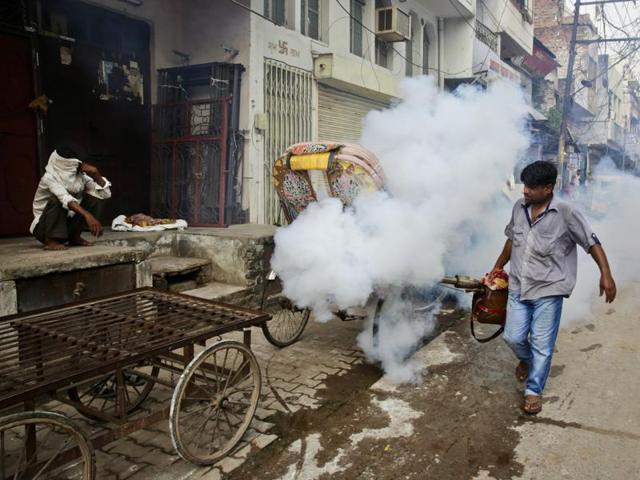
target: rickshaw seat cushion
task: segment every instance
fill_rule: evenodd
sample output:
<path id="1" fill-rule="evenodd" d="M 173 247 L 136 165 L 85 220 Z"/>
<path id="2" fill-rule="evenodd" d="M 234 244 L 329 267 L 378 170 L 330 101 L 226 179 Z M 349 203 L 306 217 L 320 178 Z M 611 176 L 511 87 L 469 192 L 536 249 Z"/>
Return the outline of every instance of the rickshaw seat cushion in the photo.
<path id="1" fill-rule="evenodd" d="M 316 153 L 300 155 L 292 155 L 290 158 L 290 166 L 292 170 L 321 170 L 326 171 L 328 167 L 331 154 L 331 152 L 325 152 L 321 153 Z"/>

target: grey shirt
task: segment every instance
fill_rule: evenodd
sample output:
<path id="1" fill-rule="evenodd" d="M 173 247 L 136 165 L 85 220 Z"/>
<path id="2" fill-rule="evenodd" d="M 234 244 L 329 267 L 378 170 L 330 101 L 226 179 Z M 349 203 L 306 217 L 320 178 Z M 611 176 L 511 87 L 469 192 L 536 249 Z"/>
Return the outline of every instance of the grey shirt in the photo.
<path id="1" fill-rule="evenodd" d="M 509 288 L 510 292 L 519 294 L 522 300 L 532 300 L 549 296 L 569 296 L 575 287 L 577 272 L 577 252 L 576 245 L 580 245 L 587 253 L 593 245 L 600 243 L 584 216 L 572 206 L 554 197 L 546 210 L 539 215 L 535 222 L 531 223 L 531 207 L 525 204 L 523 199 L 517 201 L 513 208 L 511 220 L 505 229 L 505 235 L 513 242 L 510 260 L 510 269 Z"/>

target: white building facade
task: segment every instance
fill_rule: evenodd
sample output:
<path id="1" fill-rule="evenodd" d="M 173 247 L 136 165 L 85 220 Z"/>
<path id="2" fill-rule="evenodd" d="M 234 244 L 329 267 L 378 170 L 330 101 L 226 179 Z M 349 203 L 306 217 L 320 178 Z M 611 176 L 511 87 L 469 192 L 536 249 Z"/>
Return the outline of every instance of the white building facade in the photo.
<path id="1" fill-rule="evenodd" d="M 481 82 L 503 77 L 519 82 L 520 73 L 507 63 L 507 57 L 532 53 L 533 31 L 530 15 L 531 9 L 524 0 L 189 0 L 180 3 L 167 0 L 144 1 L 136 5 L 116 0 L 92 0 L 93 4 L 148 22 L 151 26 L 151 97 L 154 104 L 159 86 L 155 73 L 159 69 L 188 64 L 194 65 L 211 62 L 240 63 L 244 68 L 241 84 L 239 126 L 244 141 L 238 194 L 248 222 L 273 223 L 281 219 L 271 180 L 271 163 L 291 144 L 304 141 L 323 140 L 355 142 L 360 138 L 363 118 L 370 110 L 385 108 L 400 95 L 399 84 L 404 77 L 427 74 L 442 88 L 454 89 L 458 83 Z"/>

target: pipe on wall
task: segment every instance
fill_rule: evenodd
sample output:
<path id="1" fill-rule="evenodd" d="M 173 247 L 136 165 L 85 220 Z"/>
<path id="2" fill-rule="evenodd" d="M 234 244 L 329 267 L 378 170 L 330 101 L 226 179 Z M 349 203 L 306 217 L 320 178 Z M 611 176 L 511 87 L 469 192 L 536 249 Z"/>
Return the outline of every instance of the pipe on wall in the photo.
<path id="1" fill-rule="evenodd" d="M 437 21 L 438 25 L 437 30 L 437 58 L 438 80 L 438 85 L 440 89 L 444 89 L 444 76 L 442 70 L 444 51 L 443 33 L 444 31 L 444 19 L 439 17 L 438 17 Z"/>

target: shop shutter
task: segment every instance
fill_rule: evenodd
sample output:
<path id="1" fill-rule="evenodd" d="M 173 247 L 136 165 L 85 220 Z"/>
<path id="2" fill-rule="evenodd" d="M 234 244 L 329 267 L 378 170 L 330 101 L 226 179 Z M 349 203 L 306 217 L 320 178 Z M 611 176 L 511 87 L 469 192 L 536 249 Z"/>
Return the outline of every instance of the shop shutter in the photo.
<path id="1" fill-rule="evenodd" d="M 362 131 L 362 123 L 367 113 L 372 110 L 380 110 L 388 107 L 387 103 L 359 96 L 323 85 L 318 85 L 318 141 L 332 141 L 354 143 L 359 141 Z"/>

